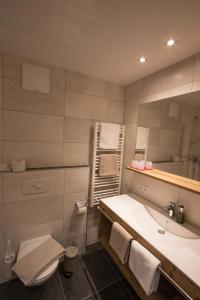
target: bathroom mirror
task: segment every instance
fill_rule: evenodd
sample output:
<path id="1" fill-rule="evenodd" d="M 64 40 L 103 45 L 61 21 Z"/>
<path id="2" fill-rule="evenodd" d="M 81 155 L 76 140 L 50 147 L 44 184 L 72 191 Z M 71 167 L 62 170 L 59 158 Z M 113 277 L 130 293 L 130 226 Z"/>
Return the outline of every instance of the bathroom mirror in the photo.
<path id="1" fill-rule="evenodd" d="M 200 92 L 196 92 L 185 95 L 140 105 L 138 115 L 137 134 L 135 152 L 135 159 L 142 159 L 151 160 L 155 169 L 178 175 L 200 181 Z"/>

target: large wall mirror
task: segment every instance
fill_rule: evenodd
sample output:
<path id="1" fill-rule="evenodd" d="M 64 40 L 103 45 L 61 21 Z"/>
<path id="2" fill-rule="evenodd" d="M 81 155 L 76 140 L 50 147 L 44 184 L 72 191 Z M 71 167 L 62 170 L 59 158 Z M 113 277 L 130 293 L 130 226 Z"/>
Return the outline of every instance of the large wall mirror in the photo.
<path id="1" fill-rule="evenodd" d="M 200 181 L 200 92 L 188 94 L 164 100 L 158 101 L 140 105 L 139 109 L 137 133 L 137 139 L 135 153 L 135 158 L 150 160 L 153 162 L 154 168 L 174 174 Z"/>

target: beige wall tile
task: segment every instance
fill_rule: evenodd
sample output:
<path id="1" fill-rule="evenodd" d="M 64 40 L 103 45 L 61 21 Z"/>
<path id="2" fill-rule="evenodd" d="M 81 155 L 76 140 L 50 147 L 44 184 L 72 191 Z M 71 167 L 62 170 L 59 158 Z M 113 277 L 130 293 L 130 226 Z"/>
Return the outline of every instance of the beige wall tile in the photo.
<path id="1" fill-rule="evenodd" d="M 4 128 L 5 132 L 5 139 L 12 141 L 26 141 L 61 142 L 63 139 L 63 121 L 64 121 L 63 117 L 57 116 L 50 116 L 39 114 L 21 112 L 9 111 L 5 111 L 5 124 Z"/>
<path id="2" fill-rule="evenodd" d="M 129 101 L 125 103 L 124 114 L 124 120 L 125 124 L 128 123 L 136 123 L 138 120 L 138 104 L 133 101 Z"/>
<path id="3" fill-rule="evenodd" d="M 25 228 L 30 227 L 37 225 L 51 222 L 62 219 L 63 215 L 63 196 L 53 196 L 55 197 L 42 198 L 29 200 L 25 201 L 15 202 L 5 202 L 5 221 L 6 231 L 11 231 Z"/>
<path id="4" fill-rule="evenodd" d="M 51 88 L 49 95 L 45 94 L 41 94 L 36 92 L 31 92 L 22 90 L 21 81 L 8 78 L 4 80 L 4 105 L 5 109 L 12 110 L 32 112 L 48 114 L 57 115 L 64 115 L 64 100 L 65 102 L 64 90 L 59 89 L 55 88 Z"/>
<path id="5" fill-rule="evenodd" d="M 107 118 L 107 113 L 108 101 L 107 99 L 94 96 L 75 93 L 70 92 L 66 92 L 65 99 L 65 115 L 68 116 L 80 118 L 92 119 L 105 121 Z"/>
<path id="6" fill-rule="evenodd" d="M 4 142 L 2 141 L 0 141 L 0 162 L 1 164 L 4 160 L 3 153 L 3 146 Z"/>
<path id="7" fill-rule="evenodd" d="M 85 201 L 86 204 L 88 200 L 88 191 L 85 192 L 78 193 L 66 194 L 64 196 L 64 219 L 68 219 L 76 216 L 77 214 L 76 200 L 77 201 Z"/>
<path id="8" fill-rule="evenodd" d="M 159 142 L 160 134 L 160 129 L 158 128 L 154 128 L 152 126 L 149 130 L 148 146 L 158 146 Z M 149 149 L 148 150 L 149 152 Z"/>
<path id="9" fill-rule="evenodd" d="M 70 75 L 69 90 L 74 91 L 80 93 L 88 94 L 97 96 L 102 97 L 107 97 L 108 95 L 109 87 L 109 83 L 106 81 L 90 76 L 76 72 L 70 71 Z"/>
<path id="10" fill-rule="evenodd" d="M 51 170 L 33 171 L 29 171 L 21 173 L 7 173 L 3 175 L 3 179 L 4 201 L 6 202 L 10 202 L 23 201 L 32 199 L 52 197 L 58 195 L 64 195 L 64 170 L 60 169 L 56 170 Z M 41 185 L 43 180 L 47 180 L 49 183 L 47 186 L 49 190 L 48 192 L 33 194 L 25 194 L 23 188 L 23 184 L 31 184 L 36 182 L 38 185 L 38 180 Z"/>
<path id="11" fill-rule="evenodd" d="M 79 193 L 83 192 L 87 193 L 88 192 L 89 184 L 89 167 L 80 167 L 75 168 L 66 168 L 65 171 L 65 193 L 69 194 L 74 193 Z"/>
<path id="12" fill-rule="evenodd" d="M 176 130 L 180 130 L 181 129 L 182 121 L 180 116 L 176 118 L 168 117 L 170 116 L 166 115 L 162 114 L 161 123 L 160 125 L 162 129 L 163 128 L 174 130 L 172 129 Z"/>
<path id="13" fill-rule="evenodd" d="M 0 109 L 3 108 L 3 79 L 4 78 L 0 77 Z"/>
<path id="14" fill-rule="evenodd" d="M 92 125 L 93 127 L 94 123 L 92 120 L 82 119 L 77 118 L 65 117 L 64 122 L 64 142 L 73 142 L 86 143 L 90 143 L 91 141 Z"/>
<path id="15" fill-rule="evenodd" d="M 61 68 L 55 67 L 51 67 L 50 72 L 50 84 L 51 86 L 56 88 L 65 89 L 65 70 Z"/>
<path id="16" fill-rule="evenodd" d="M 135 147 L 131 147 L 130 145 L 125 145 L 124 154 L 123 162 L 124 166 L 129 166 L 131 163 L 133 159 L 134 161 L 135 155 Z"/>
<path id="17" fill-rule="evenodd" d="M 179 155 L 179 146 L 168 146 L 164 145 L 166 146 L 160 146 L 158 149 L 158 161 L 171 161 L 173 156 L 178 155 Z"/>
<path id="18" fill-rule="evenodd" d="M 174 130 L 162 129 L 160 130 L 160 134 L 159 145 L 162 146 L 178 146 L 180 143 L 180 131 Z"/>
<path id="19" fill-rule="evenodd" d="M 50 234 L 55 239 L 62 244 L 63 242 L 63 220 L 59 220 L 49 223 L 41 224 L 36 226 L 23 229 L 19 230 L 15 230 L 10 232 L 6 232 L 6 240 L 10 239 L 12 242 L 12 246 L 14 251 L 17 252 L 19 249 L 20 243 L 21 243 L 27 240 L 39 237 L 45 235 Z"/>
<path id="20" fill-rule="evenodd" d="M 0 203 L 3 202 L 3 193 L 2 195 L 3 187 L 2 189 L 3 181 L 3 176 L 4 175 L 0 174 Z"/>
<path id="21" fill-rule="evenodd" d="M 0 202 L 0 233 L 3 233 L 4 231 L 4 219 L 3 214 L 4 216 L 3 211 L 3 202 Z"/>
<path id="22" fill-rule="evenodd" d="M 197 54 L 195 57 L 195 64 L 194 71 L 193 82 L 198 81 L 200 81 L 200 54 Z"/>
<path id="23" fill-rule="evenodd" d="M 200 227 L 200 220 L 199 216 L 200 206 L 200 195 L 182 189 L 180 192 L 179 204 L 184 205 L 186 217 L 186 219 L 188 222 Z"/>
<path id="24" fill-rule="evenodd" d="M 4 146 L 5 160 L 10 164 L 12 160 L 16 160 L 25 159 L 26 161 L 26 168 L 55 167 L 63 166 L 62 165 L 63 147 L 63 143 L 37 142 L 19 142 L 5 141 Z M 1 148 L 1 141 L 0 143 L 0 150 Z M 3 142 L 2 145 L 3 148 Z"/>
<path id="25" fill-rule="evenodd" d="M 121 125 L 123 122 L 123 117 L 124 107 L 124 103 L 122 102 L 117 101 L 113 100 L 109 100 L 108 103 L 108 122 L 120 123 Z"/>
<path id="26" fill-rule="evenodd" d="M 159 181 L 141 174 L 135 174 L 132 172 L 128 172 L 133 174 L 129 174 L 129 184 L 128 182 L 129 187 L 129 191 L 133 191 L 152 202 L 161 207 L 166 207 L 170 201 L 177 203 L 178 202 L 179 192 L 179 188 L 176 187 L 167 183 Z M 144 184 L 148 186 L 148 194 L 140 191 L 137 188 L 137 184 L 140 183 Z"/>
<path id="27" fill-rule="evenodd" d="M 3 54 L 4 53 L 0 52 L 0 76 L 4 75 L 3 74 Z"/>
<path id="28" fill-rule="evenodd" d="M 126 85 L 125 92 L 125 100 L 128 101 L 132 101 L 140 97 L 141 96 L 142 86 L 142 81 L 140 80 L 135 82 L 134 82 L 127 86 Z"/>
<path id="29" fill-rule="evenodd" d="M 0 263 L 4 261 L 4 238 L 3 234 L 0 233 Z M 1 278 L 2 277 L 4 276 L 2 275 L 1 277 L 1 272 L 0 274 L 0 280 Z M 1 270 L 1 265 L 0 268 Z"/>
<path id="30" fill-rule="evenodd" d="M 3 140 L 3 110 L 0 110 L 0 140 Z"/>
<path id="31" fill-rule="evenodd" d="M 23 58 L 8 54 L 4 54 L 3 61 L 4 59 L 4 76 L 7 77 L 17 79 L 21 79 L 22 77 L 22 59 Z"/>
<path id="32" fill-rule="evenodd" d="M 98 230 L 99 216 L 99 212 L 96 206 L 92 208 L 88 208 L 88 213 L 87 230 L 87 245 L 93 244 L 94 243 L 98 241 Z"/>
<path id="33" fill-rule="evenodd" d="M 145 105 L 141 105 L 139 106 L 138 119 L 138 124 L 139 126 L 152 127 L 160 127 L 162 116 L 162 114 L 160 110 L 154 109 L 147 107 Z"/>
<path id="34" fill-rule="evenodd" d="M 134 145 L 134 146 L 136 145 L 137 129 L 137 123 L 128 123 L 125 128 L 125 144 Z"/>
<path id="35" fill-rule="evenodd" d="M 65 241 L 73 242 L 77 238 L 84 236 L 86 237 L 86 225 L 87 215 L 85 214 L 83 215 L 77 215 L 67 219 L 64 219 L 64 237 Z"/>
<path id="36" fill-rule="evenodd" d="M 125 99 L 125 87 L 121 85 L 113 83 L 110 83 L 109 88 L 109 98 L 115 100 L 124 101 Z"/>
<path id="37" fill-rule="evenodd" d="M 64 143 L 63 163 L 64 166 L 71 166 L 88 165 L 89 163 L 89 149 L 90 145 L 89 144 L 81 143 Z"/>
<path id="38" fill-rule="evenodd" d="M 187 59 L 162 70 L 147 77 L 142 80 L 142 95 L 154 94 L 155 93 L 173 88 L 175 87 L 184 85 L 192 82 L 194 67 L 194 57 L 191 57 Z"/>

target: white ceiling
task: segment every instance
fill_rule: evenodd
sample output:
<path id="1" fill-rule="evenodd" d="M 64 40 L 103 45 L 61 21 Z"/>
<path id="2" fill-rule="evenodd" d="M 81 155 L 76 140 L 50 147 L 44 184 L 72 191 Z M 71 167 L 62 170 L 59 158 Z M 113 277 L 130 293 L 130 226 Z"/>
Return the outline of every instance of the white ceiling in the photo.
<path id="1" fill-rule="evenodd" d="M 31 58 L 51 64 L 67 68 L 111 81 L 125 84 L 129 83 L 185 58 L 200 51 L 200 39 L 199 35 L 200 23 L 200 0 L 194 0 L 0 0 L 0 46 L 2 50 Z M 168 49 L 163 42 L 170 37 L 175 37 L 178 41 L 176 47 Z M 137 62 L 137 58 L 142 55 L 147 56 L 148 62 L 142 66 Z"/>

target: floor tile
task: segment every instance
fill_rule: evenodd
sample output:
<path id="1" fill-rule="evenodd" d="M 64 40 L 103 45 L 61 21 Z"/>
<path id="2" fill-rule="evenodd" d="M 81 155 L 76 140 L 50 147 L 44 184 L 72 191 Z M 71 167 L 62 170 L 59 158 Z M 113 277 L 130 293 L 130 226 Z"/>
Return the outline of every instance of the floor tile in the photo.
<path id="1" fill-rule="evenodd" d="M 94 293 L 94 291 L 91 284 L 89 279 L 88 278 L 86 269 L 83 265 L 82 262 L 81 257 L 70 261 L 70 265 L 67 270 L 73 272 L 73 273 L 72 277 L 68 279 L 64 277 L 63 270 L 63 265 L 62 263 L 59 267 L 59 272 L 63 288 L 65 294 L 67 299 L 74 300 L 79 300 L 90 295 Z"/>
<path id="2" fill-rule="evenodd" d="M 106 259 L 107 261 L 110 265 L 113 270 L 118 278 L 120 279 L 124 277 L 124 276 L 120 270 L 114 262 L 110 256 L 106 251 L 104 248 L 102 251 L 102 253 Z"/>
<path id="3" fill-rule="evenodd" d="M 36 287 L 24 287 L 23 283 L 17 279 L 10 281 L 0 285 L 0 299 L 5 300 L 68 300 L 67 298 L 65 299 L 63 293 L 62 294 L 61 284 L 59 280 L 58 273 L 56 272 L 46 283 L 40 286 Z"/>
<path id="4" fill-rule="evenodd" d="M 122 284 L 128 292 L 129 294 L 132 298 L 132 299 L 136 300 L 140 300 L 139 296 L 138 296 L 127 280 L 124 278 L 120 280 L 122 281 L 121 282 Z"/>
<path id="5" fill-rule="evenodd" d="M 105 257 L 102 253 L 102 251 L 98 251 L 85 256 L 82 259 L 84 263 L 88 273 L 90 280 L 91 284 L 92 282 L 93 289 L 97 291 L 112 283 L 117 281 L 118 279 L 117 275 L 115 273 L 111 267 L 111 266 L 107 261 Z"/>
<path id="6" fill-rule="evenodd" d="M 113 284 L 102 290 L 98 293 L 91 296 L 86 299 L 89 300 L 112 300 L 110 299 L 117 300 L 131 300 L 135 299 L 131 297 L 128 292 L 120 282 L 118 281 L 117 283 Z"/>
<path id="7" fill-rule="evenodd" d="M 103 251 L 101 250 L 103 249 L 100 243 L 98 242 L 87 246 L 86 249 L 86 255 L 99 251 Z"/>

